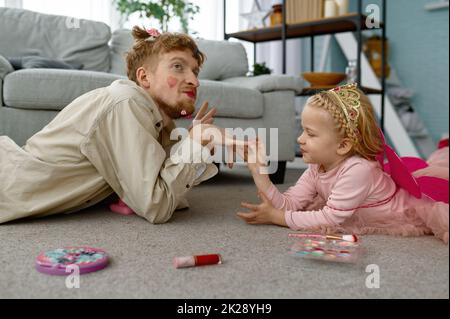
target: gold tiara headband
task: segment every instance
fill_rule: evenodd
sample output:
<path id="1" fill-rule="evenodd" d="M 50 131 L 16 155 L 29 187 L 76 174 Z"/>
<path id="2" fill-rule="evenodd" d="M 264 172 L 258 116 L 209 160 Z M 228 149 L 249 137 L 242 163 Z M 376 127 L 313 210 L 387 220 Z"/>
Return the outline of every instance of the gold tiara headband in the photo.
<path id="1" fill-rule="evenodd" d="M 329 94 L 333 95 L 336 99 L 344 114 L 348 125 L 350 125 L 358 133 L 358 125 L 359 109 L 361 105 L 360 98 L 360 94 L 357 89 L 357 85 L 355 83 L 351 83 L 346 85 L 334 88 L 328 91 Z"/>

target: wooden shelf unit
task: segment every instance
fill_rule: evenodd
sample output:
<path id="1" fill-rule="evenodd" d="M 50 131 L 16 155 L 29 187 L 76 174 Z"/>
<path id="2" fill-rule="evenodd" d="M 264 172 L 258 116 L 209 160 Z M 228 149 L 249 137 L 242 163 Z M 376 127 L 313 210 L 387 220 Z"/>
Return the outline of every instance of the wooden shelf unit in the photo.
<path id="1" fill-rule="evenodd" d="M 380 127 L 384 132 L 385 96 L 386 87 L 385 70 L 385 54 L 386 28 L 386 0 L 382 0 L 381 18 L 378 25 L 382 32 L 382 53 L 382 63 L 381 90 L 361 86 L 361 80 L 362 32 L 366 30 L 374 30 L 374 28 L 369 29 L 366 25 L 367 16 L 362 13 L 362 0 L 357 0 L 357 12 L 333 17 L 311 20 L 293 24 L 286 24 L 286 0 L 282 0 L 283 12 L 283 23 L 280 25 L 258 29 L 242 31 L 226 34 L 226 0 L 223 0 L 224 24 L 224 39 L 235 38 L 239 40 L 250 42 L 254 44 L 254 61 L 256 62 L 256 43 L 281 40 L 282 42 L 282 73 L 286 75 L 286 40 L 289 39 L 309 37 L 311 41 L 310 71 L 314 73 L 314 37 L 322 35 L 339 33 L 344 32 L 355 32 L 357 43 L 357 84 L 366 94 L 377 94 L 381 95 L 381 106 Z M 305 96 L 314 94 L 318 90 L 313 88 L 306 88 L 297 96 Z"/>
<path id="2" fill-rule="evenodd" d="M 298 38 L 315 36 L 345 32 L 352 32 L 357 31 L 357 26 L 358 20 L 361 24 L 361 30 L 367 30 L 365 23 L 367 16 L 354 13 L 350 13 L 345 15 L 306 21 L 294 24 L 286 24 L 286 39 Z M 233 38 L 254 43 L 282 40 L 282 25 L 277 25 L 277 26 L 248 30 L 227 34 L 227 38 Z"/>

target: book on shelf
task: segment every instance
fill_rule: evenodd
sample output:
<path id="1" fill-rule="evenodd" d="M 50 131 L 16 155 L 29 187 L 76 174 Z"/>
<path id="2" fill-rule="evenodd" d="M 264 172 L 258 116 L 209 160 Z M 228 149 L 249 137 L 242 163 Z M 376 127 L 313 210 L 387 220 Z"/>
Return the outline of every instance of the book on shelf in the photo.
<path id="1" fill-rule="evenodd" d="M 307 21 L 321 19 L 325 15 L 323 14 L 324 8 L 324 0 L 286 0 L 286 24 L 295 24 Z"/>
<path id="2" fill-rule="evenodd" d="M 292 1 L 286 1 L 286 19 L 286 23 L 291 23 L 289 22 L 293 20 L 292 16 L 293 8 L 293 6 Z"/>

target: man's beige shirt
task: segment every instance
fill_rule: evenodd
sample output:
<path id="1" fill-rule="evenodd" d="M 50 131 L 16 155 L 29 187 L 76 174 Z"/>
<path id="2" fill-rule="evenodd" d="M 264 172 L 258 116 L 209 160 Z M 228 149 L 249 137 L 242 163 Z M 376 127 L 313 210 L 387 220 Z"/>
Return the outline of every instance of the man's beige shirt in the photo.
<path id="1" fill-rule="evenodd" d="M 130 80 L 117 80 L 109 86 L 86 93 L 67 106 L 45 127 L 27 141 L 25 146 L 20 147 L 6 136 L 0 136 L 0 223 L 31 216 L 39 217 L 64 212 L 73 212 L 94 205 L 115 192 L 123 201 L 139 215 L 154 223 L 162 223 L 169 220 L 176 208 L 183 203 L 185 193 L 193 186 L 217 174 L 217 168 L 211 162 L 208 149 L 188 138 L 181 141 L 170 140 L 170 131 L 174 128 L 174 124 L 163 127 L 162 116 L 153 101 L 145 91 Z M 170 157 L 169 149 L 173 144 L 178 151 Z"/>

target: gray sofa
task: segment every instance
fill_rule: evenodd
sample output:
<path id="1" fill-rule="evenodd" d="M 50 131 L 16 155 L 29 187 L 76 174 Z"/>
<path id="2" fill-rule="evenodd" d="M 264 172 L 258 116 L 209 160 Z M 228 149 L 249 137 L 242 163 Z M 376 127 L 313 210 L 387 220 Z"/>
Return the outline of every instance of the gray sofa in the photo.
<path id="1" fill-rule="evenodd" d="M 31 11 L 0 7 L 0 135 L 8 135 L 19 145 L 25 144 L 26 140 L 52 120 L 57 113 L 77 97 L 91 90 L 108 85 L 115 80 L 126 76 L 124 54 L 133 45 L 130 30 L 117 30 L 111 34 L 109 26 L 100 22 L 84 20 L 76 20 L 67 17 L 42 14 Z M 283 182 L 285 162 L 294 159 L 296 134 L 294 101 L 295 93 L 301 91 L 303 84 L 302 80 L 296 77 L 271 75 L 248 77 L 248 60 L 243 46 L 237 42 L 197 40 L 200 49 L 208 56 L 199 76 L 201 85 L 199 91 L 197 106 L 206 100 L 218 109 L 216 124 L 228 128 L 265 128 L 268 134 L 271 128 L 278 128 L 278 155 L 271 161 L 278 161 L 278 174 L 271 176 L 275 182 Z M 83 70 L 51 69 L 25 69 L 14 71 L 6 57 L 39 56 L 63 61 L 75 64 L 83 64 Z M 177 126 L 187 127 L 190 122 L 183 120 L 177 120 Z M 276 140 L 267 137 L 268 147 Z"/>

